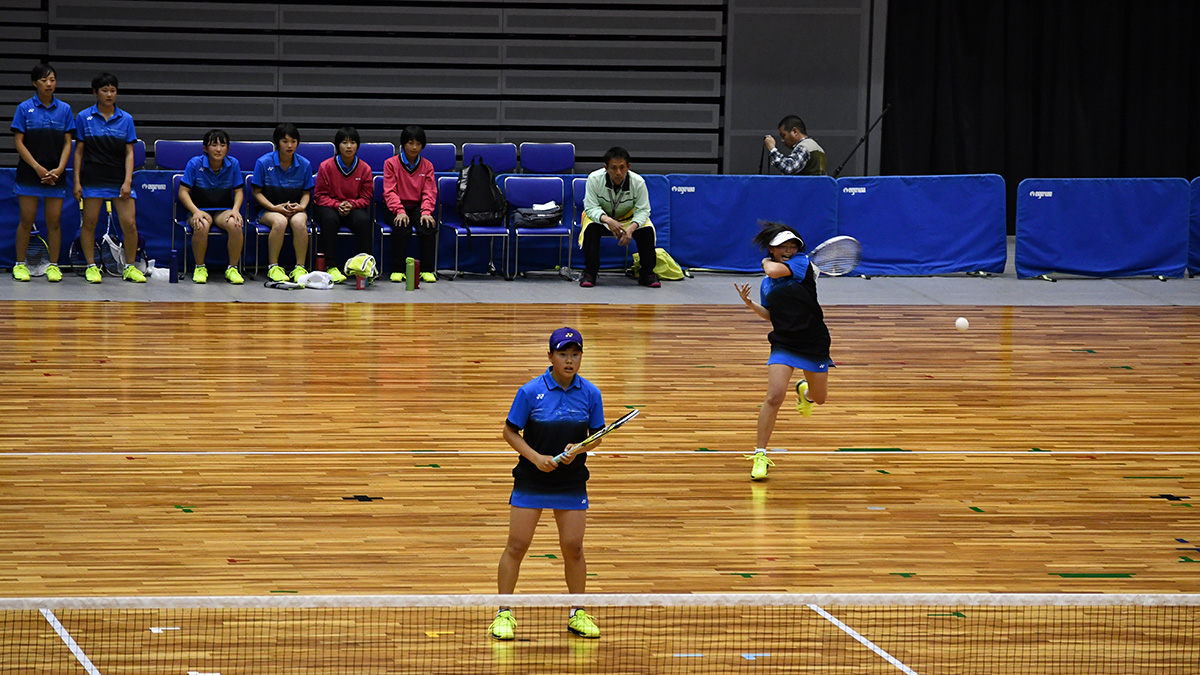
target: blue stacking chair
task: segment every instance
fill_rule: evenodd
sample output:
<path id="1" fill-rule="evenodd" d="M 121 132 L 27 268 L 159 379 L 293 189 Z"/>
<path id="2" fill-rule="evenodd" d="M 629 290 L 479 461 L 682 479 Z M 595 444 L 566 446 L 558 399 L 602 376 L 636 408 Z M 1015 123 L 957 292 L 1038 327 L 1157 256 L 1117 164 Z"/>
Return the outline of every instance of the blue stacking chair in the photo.
<path id="1" fill-rule="evenodd" d="M 508 245 L 509 231 L 505 224 L 483 227 L 475 226 L 468 231 L 457 212 L 457 178 L 453 176 L 442 176 L 437 179 L 438 195 L 438 203 L 437 216 L 440 227 L 446 227 L 454 233 L 454 270 L 447 278 L 452 280 L 462 274 L 459 269 L 459 252 L 460 240 L 466 236 L 489 238 L 489 253 L 493 250 L 495 238 L 502 238 L 505 264 L 505 278 L 511 280 L 508 265 Z M 489 257 L 489 272 L 495 272 L 494 264 Z"/>
<path id="2" fill-rule="evenodd" d="M 179 192 L 182 174 L 175 174 L 172 179 L 172 209 L 174 224 L 172 231 L 171 246 L 172 250 L 178 250 L 175 241 L 175 235 L 177 231 L 182 232 L 182 264 L 179 270 L 180 277 L 185 276 L 188 266 L 188 260 L 191 253 L 190 240 L 194 233 L 188 221 L 190 213 L 179 200 Z M 220 228 L 213 226 L 209 232 L 210 242 L 213 237 L 227 238 L 228 234 Z M 243 248 L 240 258 L 235 263 L 240 269 L 243 265 L 245 256 L 245 245 L 246 239 L 244 235 L 243 240 Z M 244 194 L 243 205 L 241 211 L 244 221 L 243 232 L 245 236 L 245 215 L 247 207 Z"/>
<path id="3" fill-rule="evenodd" d="M 274 150 L 274 144 L 268 141 L 231 141 L 228 156 L 237 159 L 243 173 L 253 173 L 258 158 Z"/>
<path id="4" fill-rule="evenodd" d="M 184 169 L 188 161 L 193 157 L 203 154 L 203 145 L 201 140 L 158 140 L 154 142 L 155 161 L 159 169 L 180 171 Z"/>
<path id="5" fill-rule="evenodd" d="M 497 174 L 510 173 L 516 170 L 517 164 L 517 149 L 514 143 L 493 143 L 489 144 L 467 143 L 463 146 L 463 167 L 469 166 L 477 155 Z"/>
<path id="6" fill-rule="evenodd" d="M 337 152 L 332 142 L 324 141 L 326 142 L 299 142 L 296 153 L 306 158 L 310 163 L 314 175 L 316 174 L 322 162 L 335 156 Z"/>
<path id="7" fill-rule="evenodd" d="M 457 147 L 452 143 L 429 143 L 423 148 L 422 155 L 429 160 L 433 165 L 435 172 L 452 172 L 456 170 L 457 162 Z"/>
<path id="8" fill-rule="evenodd" d="M 364 143 L 359 145 L 357 156 L 362 161 L 369 165 L 373 173 L 380 174 L 384 171 L 384 162 L 388 159 L 396 154 L 395 146 L 389 142 L 382 142 L 378 143 Z"/>
<path id="9" fill-rule="evenodd" d="M 571 256 L 570 238 L 573 231 L 569 221 L 561 218 L 557 224 L 549 227 L 517 227 L 511 217 L 516 208 L 528 208 L 534 205 L 553 202 L 561 207 L 565 216 L 565 182 L 563 178 L 555 176 L 528 176 L 514 175 L 503 178 L 503 190 L 509 206 L 509 226 L 514 235 L 514 274 L 520 274 L 519 259 L 520 242 L 523 237 L 551 237 L 559 239 L 559 269 L 562 270 L 561 251 L 563 240 L 568 240 L 568 257 L 567 268 L 570 268 Z"/>
<path id="10" fill-rule="evenodd" d="M 538 174 L 574 173 L 575 159 L 575 146 L 571 143 L 521 143 L 520 148 L 520 164 L 522 172 Z"/>

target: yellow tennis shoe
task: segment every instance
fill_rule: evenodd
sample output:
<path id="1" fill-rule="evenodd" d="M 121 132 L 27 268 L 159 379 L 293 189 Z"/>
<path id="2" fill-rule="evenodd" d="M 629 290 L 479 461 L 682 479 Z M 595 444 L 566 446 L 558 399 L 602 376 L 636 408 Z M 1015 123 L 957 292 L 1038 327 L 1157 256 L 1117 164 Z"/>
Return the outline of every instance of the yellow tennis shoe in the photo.
<path id="1" fill-rule="evenodd" d="M 513 640 L 515 637 L 515 630 L 517 623 L 510 610 L 500 610 L 490 626 L 489 631 L 490 636 L 497 640 Z"/>
<path id="2" fill-rule="evenodd" d="M 48 281 L 53 282 L 61 282 L 63 275 L 58 265 L 51 263 L 46 270 L 46 276 Z"/>
<path id="3" fill-rule="evenodd" d="M 12 276 L 14 280 L 26 282 L 30 281 L 31 276 L 25 263 L 17 263 L 12 269 Z"/>
<path id="4" fill-rule="evenodd" d="M 767 477 L 769 467 L 774 466 L 774 462 L 763 453 L 756 452 L 752 454 L 744 456 L 744 459 L 753 459 L 753 464 L 751 474 L 751 479 L 755 481 L 761 480 Z"/>
<path id="5" fill-rule="evenodd" d="M 570 618 L 568 624 L 568 630 L 572 633 L 585 638 L 596 639 L 600 637 L 600 632 L 593 616 L 589 615 L 582 609 L 577 609 Z"/>
<path id="6" fill-rule="evenodd" d="M 812 415 L 814 403 L 806 397 L 806 393 L 809 387 L 808 383 L 802 379 L 797 383 L 796 390 L 798 396 L 797 405 L 797 409 L 804 418 Z"/>

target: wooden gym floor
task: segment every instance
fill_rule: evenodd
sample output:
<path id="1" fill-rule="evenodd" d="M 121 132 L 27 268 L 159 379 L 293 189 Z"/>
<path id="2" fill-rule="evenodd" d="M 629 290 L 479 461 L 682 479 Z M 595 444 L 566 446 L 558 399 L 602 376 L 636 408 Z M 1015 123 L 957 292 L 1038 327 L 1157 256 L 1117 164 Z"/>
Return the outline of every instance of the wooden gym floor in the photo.
<path id="1" fill-rule="evenodd" d="M 493 593 L 496 563 L 505 540 L 513 453 L 499 437 L 515 389 L 545 368 L 546 336 L 561 324 L 578 327 L 587 341 L 582 373 L 602 388 L 609 420 L 635 405 L 644 413 L 589 457 L 591 502 L 586 547 L 591 592 L 1199 592 L 1200 569 L 1200 308 L 1130 307 L 971 307 L 971 330 L 955 332 L 952 319 L 966 308 L 857 306 L 827 308 L 835 362 L 828 403 L 805 420 L 787 403 L 772 440 L 776 465 L 761 484 L 748 481 L 756 413 L 764 392 L 767 323 L 734 306 L 177 304 L 12 302 L 0 304 L 0 373 L 0 542 L 0 596 Z M 546 514 L 522 571 L 518 592 L 565 592 L 552 517 Z"/>

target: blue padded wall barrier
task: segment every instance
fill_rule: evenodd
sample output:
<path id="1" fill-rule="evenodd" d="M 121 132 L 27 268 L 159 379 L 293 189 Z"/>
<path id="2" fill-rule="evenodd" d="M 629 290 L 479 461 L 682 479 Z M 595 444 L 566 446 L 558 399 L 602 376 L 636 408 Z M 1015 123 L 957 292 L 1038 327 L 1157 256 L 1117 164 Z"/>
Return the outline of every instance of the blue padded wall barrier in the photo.
<path id="1" fill-rule="evenodd" d="M 1182 277 L 1187 263 L 1189 188 L 1186 180 L 1178 178 L 1129 178 L 1125 179 L 1026 179 L 1020 183 L 1017 194 L 1016 235 L 1016 270 L 1019 278 L 1058 273 L 1103 277 L 1152 276 Z"/>
<path id="2" fill-rule="evenodd" d="M 837 198 L 835 181 L 828 177 L 670 174 L 668 178 L 670 182 L 670 207 L 673 231 L 669 251 L 681 266 L 759 273 L 764 252 L 754 247 L 751 240 L 758 230 L 758 220 L 772 220 L 786 223 L 799 231 L 810 247 L 835 235 L 837 230 Z"/>
<path id="3" fill-rule="evenodd" d="M 977 175 L 853 177 L 838 179 L 838 234 L 856 237 L 863 245 L 863 260 L 855 274 L 884 275 L 928 275 L 978 271 L 1002 273 L 1007 259 L 1005 185 L 1002 177 L 994 174 Z"/>
<path id="4" fill-rule="evenodd" d="M 1190 235 L 1188 265 L 1188 270 L 1191 275 L 1200 274 L 1200 178 L 1196 178 L 1191 183 L 1191 204 Z"/>

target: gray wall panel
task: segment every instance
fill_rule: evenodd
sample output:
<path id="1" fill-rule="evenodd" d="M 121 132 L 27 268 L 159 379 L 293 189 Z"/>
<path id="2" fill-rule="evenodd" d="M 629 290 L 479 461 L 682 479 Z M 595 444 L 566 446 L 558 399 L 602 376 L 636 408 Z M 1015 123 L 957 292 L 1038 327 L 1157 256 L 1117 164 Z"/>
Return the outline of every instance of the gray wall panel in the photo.
<path id="1" fill-rule="evenodd" d="M 362 62 L 373 64 L 382 63 L 400 65 L 414 64 L 481 65 L 500 65 L 502 40 L 493 39 L 464 39 L 414 38 L 401 40 L 375 37 L 356 37 L 351 40 L 341 37 L 283 35 L 279 37 L 281 44 L 281 58 L 286 61 L 322 61 L 337 65 Z M 363 80 L 364 87 L 369 86 L 369 72 L 364 69 Z"/>
<path id="2" fill-rule="evenodd" d="M 31 42 L 40 42 L 42 37 L 42 32 L 40 27 L 35 26 L 11 25 L 3 22 L 0 26 L 0 40 L 7 42 L 19 42 L 24 44 L 18 45 L 6 45 L 5 51 L 11 52 L 25 46 Z"/>
<path id="3" fill-rule="evenodd" d="M 715 128 L 720 123 L 720 110 L 718 105 L 690 104 L 651 104 L 594 102 L 583 105 L 572 103 L 527 102 L 508 101 L 503 104 L 503 120 L 506 124 L 551 127 L 653 128 L 706 130 Z"/>
<path id="4" fill-rule="evenodd" d="M 331 4 L 327 6 L 283 6 L 280 11 L 280 27 L 286 30 L 348 31 L 357 34 L 375 32 L 415 32 L 439 34 L 450 31 L 457 33 L 501 33 L 501 8 L 436 8 L 408 7 L 370 7 Z"/>
<path id="5" fill-rule="evenodd" d="M 275 29 L 278 23 L 277 6 L 273 3 L 233 2 L 147 2 L 143 0 L 49 0 L 49 20 L 53 25 L 68 26 L 76 25 L 89 26 L 137 27 L 160 28 L 175 27 L 188 29 L 241 27 Z"/>
<path id="6" fill-rule="evenodd" d="M 240 96 L 236 97 L 210 96 L 205 97 L 202 105 L 194 96 L 165 96 L 130 94 L 120 94 L 117 105 L 131 114 L 136 122 L 143 119 L 160 123 L 174 121 L 192 124 L 199 119 L 214 123 L 235 122 L 246 120 L 277 120 L 277 100 L 273 97 L 260 97 Z M 93 99 L 88 105 L 95 104 Z M 76 112 L 82 108 L 75 107 Z"/>
<path id="7" fill-rule="evenodd" d="M 110 59 L 118 46 L 122 57 L 132 59 L 137 58 L 152 62 L 165 58 L 193 58 L 197 60 L 246 62 L 258 59 L 277 59 L 279 50 L 278 38 L 272 35 L 239 35 L 236 40 L 236 49 L 213 49 L 213 37 L 199 33 L 173 33 L 163 32 L 145 33 L 121 31 L 62 30 L 51 28 L 49 35 L 49 49 L 53 55 L 82 56 Z"/>
<path id="8" fill-rule="evenodd" d="M 519 35 L 531 33 L 553 35 L 573 34 L 578 35 L 600 35 L 616 37 L 629 36 L 668 36 L 721 38 L 723 31 L 723 17 L 720 11 L 665 12 L 661 11 L 613 10 L 582 17 L 577 10 L 521 9 L 509 9 L 504 12 L 504 30 L 506 34 Z"/>
<path id="9" fill-rule="evenodd" d="M 398 124 L 401 128 L 404 124 L 439 125 L 498 124 L 500 120 L 500 101 L 407 101 L 397 102 L 366 98 L 326 99 L 302 99 L 280 98 L 280 119 L 302 124 L 317 124 L 330 121 L 335 124 Z"/>
<path id="10" fill-rule="evenodd" d="M 719 41 L 693 43 L 689 42 L 643 41 L 617 40 L 612 41 L 590 40 L 560 41 L 541 40 L 508 40 L 503 44 L 505 65 L 525 64 L 586 67 L 591 66 L 613 66 L 719 68 L 722 64 L 722 47 Z"/>
<path id="11" fill-rule="evenodd" d="M 201 91 L 217 93 L 241 92 L 274 94 L 279 88 L 278 71 L 274 67 L 219 65 L 178 64 L 165 68 L 160 65 L 141 63 L 134 64 L 99 61 L 79 61 L 60 59 L 54 61 L 60 88 L 89 89 L 92 77 L 101 72 L 112 72 L 119 78 L 121 90 L 137 89 L 149 94 L 158 91 Z"/>
<path id="12" fill-rule="evenodd" d="M 602 99 L 609 100 L 618 97 L 654 97 L 716 98 L 722 93 L 720 72 L 658 72 L 594 70 L 559 71 L 522 69 L 503 71 L 503 92 L 508 95 L 549 95 L 580 98 L 588 102 Z"/>
<path id="13" fill-rule="evenodd" d="M 279 69 L 280 86 L 283 91 L 309 90 L 332 93 L 346 93 L 368 98 L 374 95 L 393 94 L 484 96 L 495 96 L 501 93 L 501 72 L 462 69 L 400 68 L 383 68 L 365 75 L 362 68 L 335 67 L 318 68 L 285 66 Z"/>

